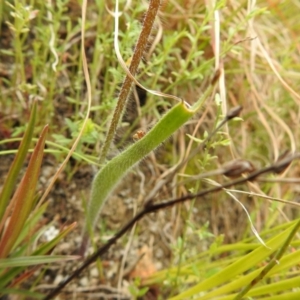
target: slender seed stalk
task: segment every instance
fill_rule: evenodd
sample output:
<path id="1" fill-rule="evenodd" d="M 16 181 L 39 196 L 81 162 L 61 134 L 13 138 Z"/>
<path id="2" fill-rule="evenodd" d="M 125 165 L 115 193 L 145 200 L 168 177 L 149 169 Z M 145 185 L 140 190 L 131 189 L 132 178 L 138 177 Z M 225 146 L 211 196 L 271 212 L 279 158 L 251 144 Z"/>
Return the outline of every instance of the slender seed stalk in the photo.
<path id="1" fill-rule="evenodd" d="M 135 76 L 140 62 L 147 45 L 148 39 L 151 33 L 155 18 L 158 12 L 160 5 L 160 0 L 151 0 L 147 11 L 145 17 L 143 21 L 142 30 L 139 36 L 131 61 L 129 68 L 130 73 Z M 117 105 L 114 111 L 113 117 L 100 155 L 99 162 L 103 163 L 108 152 L 112 141 L 114 137 L 118 124 L 121 118 L 128 99 L 132 84 L 132 80 L 127 74 L 122 85 L 120 93 L 118 99 Z"/>

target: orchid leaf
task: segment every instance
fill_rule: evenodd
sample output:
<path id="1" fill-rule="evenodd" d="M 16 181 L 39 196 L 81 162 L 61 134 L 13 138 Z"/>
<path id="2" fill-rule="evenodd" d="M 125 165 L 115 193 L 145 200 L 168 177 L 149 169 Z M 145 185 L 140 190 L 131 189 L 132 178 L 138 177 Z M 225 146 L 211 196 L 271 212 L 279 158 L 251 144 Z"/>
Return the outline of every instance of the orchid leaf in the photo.
<path id="1" fill-rule="evenodd" d="M 41 255 L 39 256 L 31 256 L 10 258 L 0 259 L 0 268 L 8 268 L 17 267 L 32 266 L 40 264 L 53 263 L 58 263 L 63 261 L 74 260 L 80 258 L 80 256 L 76 256 L 50 255 Z"/>
<path id="2" fill-rule="evenodd" d="M 25 251 L 31 243 L 36 238 L 36 234 L 33 234 L 33 229 L 36 228 L 37 223 L 41 220 L 40 219 L 46 210 L 48 206 L 48 202 L 43 203 L 39 208 L 34 211 L 23 227 L 14 246 L 12 250 L 15 251 L 13 250 L 21 244 L 24 240 L 26 237 L 26 243 L 27 247 L 24 247 L 23 251 Z M 15 252 L 14 252 L 10 254 L 14 256 L 15 256 Z M 16 256 L 20 256 L 20 251 L 19 253 L 18 251 L 19 255 Z"/>
<path id="3" fill-rule="evenodd" d="M 120 154 L 107 163 L 98 173 L 95 177 L 92 187 L 91 198 L 88 204 L 86 222 L 86 232 L 90 225 L 94 226 L 96 222 L 102 207 L 108 197 L 112 192 L 118 183 L 126 174 L 130 169 L 138 163 L 146 156 L 174 133 L 178 129 L 194 115 L 195 111 L 188 108 L 185 103 L 181 102 L 176 105 L 166 113 L 156 125 L 143 137 Z"/>

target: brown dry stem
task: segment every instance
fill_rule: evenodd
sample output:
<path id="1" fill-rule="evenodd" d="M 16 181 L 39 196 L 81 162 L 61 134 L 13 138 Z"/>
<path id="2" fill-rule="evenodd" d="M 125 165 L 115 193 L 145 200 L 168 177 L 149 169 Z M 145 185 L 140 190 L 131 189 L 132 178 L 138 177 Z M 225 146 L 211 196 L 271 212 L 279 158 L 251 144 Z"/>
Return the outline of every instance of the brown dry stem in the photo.
<path id="1" fill-rule="evenodd" d="M 143 22 L 142 30 L 139 37 L 130 63 L 129 70 L 132 76 L 135 76 L 140 62 L 147 45 L 148 39 L 151 33 L 155 18 L 158 12 L 160 5 L 160 0 L 151 0 Z M 126 75 L 125 79 L 122 85 L 120 93 L 118 99 L 117 105 L 114 111 L 113 117 L 101 152 L 99 162 L 103 163 L 108 152 L 112 141 L 114 137 L 118 124 L 121 118 L 129 96 L 132 85 L 132 80 L 129 75 Z"/>

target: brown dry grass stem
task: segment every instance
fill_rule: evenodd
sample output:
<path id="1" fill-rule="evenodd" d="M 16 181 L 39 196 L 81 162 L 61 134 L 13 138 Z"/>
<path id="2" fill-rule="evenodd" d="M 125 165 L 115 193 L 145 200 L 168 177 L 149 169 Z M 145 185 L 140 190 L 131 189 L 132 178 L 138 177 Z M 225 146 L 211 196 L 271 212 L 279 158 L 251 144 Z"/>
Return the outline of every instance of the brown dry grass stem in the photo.
<path id="1" fill-rule="evenodd" d="M 130 63 L 129 70 L 132 76 L 135 76 L 140 62 L 146 49 L 149 37 L 151 33 L 154 22 L 160 6 L 160 0 L 151 0 L 143 22 L 142 29 L 140 34 Z M 132 78 L 127 74 L 123 83 L 121 89 L 118 100 L 108 132 L 102 148 L 99 160 L 100 163 L 103 163 L 109 150 L 110 146 L 115 134 L 116 130 L 125 107 L 129 96 L 132 84 Z"/>

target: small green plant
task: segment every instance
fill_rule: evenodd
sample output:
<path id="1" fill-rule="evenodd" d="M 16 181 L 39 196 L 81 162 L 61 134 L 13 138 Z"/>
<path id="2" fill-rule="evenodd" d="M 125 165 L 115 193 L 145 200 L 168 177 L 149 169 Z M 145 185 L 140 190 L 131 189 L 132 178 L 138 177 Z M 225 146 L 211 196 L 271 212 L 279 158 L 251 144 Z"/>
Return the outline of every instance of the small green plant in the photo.
<path id="1" fill-rule="evenodd" d="M 131 284 L 129 287 L 129 291 L 133 299 L 138 299 L 146 294 L 149 289 L 148 287 L 140 287 L 141 283 L 141 280 L 138 278 L 136 278 Z"/>

